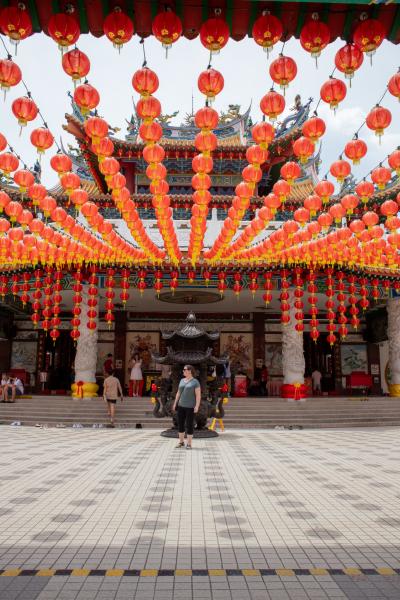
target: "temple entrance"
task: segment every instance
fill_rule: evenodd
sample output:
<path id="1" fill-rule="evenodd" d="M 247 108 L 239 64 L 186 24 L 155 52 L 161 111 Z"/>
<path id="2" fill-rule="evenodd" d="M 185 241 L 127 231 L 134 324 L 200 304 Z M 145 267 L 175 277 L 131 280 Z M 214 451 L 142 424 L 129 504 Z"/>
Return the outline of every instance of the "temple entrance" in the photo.
<path id="1" fill-rule="evenodd" d="M 322 376 L 321 384 L 322 392 L 332 393 L 335 389 L 335 378 L 336 374 L 335 369 L 334 351 L 327 340 L 328 333 L 321 333 L 316 343 L 312 339 L 309 332 L 304 332 L 304 343 L 305 371 L 306 377 L 311 377 L 312 372 L 317 369 L 321 372 Z"/>
<path id="2" fill-rule="evenodd" d="M 73 378 L 73 368 L 76 350 L 75 344 L 71 338 L 69 331 L 61 330 L 59 338 L 54 342 L 50 337 L 46 337 L 43 363 L 41 366 L 41 371 L 47 372 L 47 381 L 44 389 L 51 391 L 56 391 L 60 393 L 64 393 L 70 389 Z"/>

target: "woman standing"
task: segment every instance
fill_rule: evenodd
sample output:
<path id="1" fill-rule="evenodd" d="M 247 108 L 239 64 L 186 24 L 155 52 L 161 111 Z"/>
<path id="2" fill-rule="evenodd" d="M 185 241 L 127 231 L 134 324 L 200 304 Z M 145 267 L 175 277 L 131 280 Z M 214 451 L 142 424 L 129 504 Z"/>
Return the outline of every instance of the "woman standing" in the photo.
<path id="1" fill-rule="evenodd" d="M 185 424 L 186 425 L 187 441 L 186 449 L 192 449 L 193 428 L 194 416 L 198 411 L 201 399 L 201 394 L 200 383 L 194 376 L 194 368 L 190 364 L 183 367 L 183 377 L 180 382 L 173 407 L 174 412 L 178 407 L 178 423 L 179 439 L 178 448 L 184 447 Z"/>
<path id="2" fill-rule="evenodd" d="M 130 379 L 133 383 L 132 384 L 132 394 L 135 398 L 139 396 L 140 385 L 143 379 L 142 371 L 141 366 L 142 368 L 142 361 L 140 358 L 139 354 L 135 354 L 131 361 L 131 370 Z"/>

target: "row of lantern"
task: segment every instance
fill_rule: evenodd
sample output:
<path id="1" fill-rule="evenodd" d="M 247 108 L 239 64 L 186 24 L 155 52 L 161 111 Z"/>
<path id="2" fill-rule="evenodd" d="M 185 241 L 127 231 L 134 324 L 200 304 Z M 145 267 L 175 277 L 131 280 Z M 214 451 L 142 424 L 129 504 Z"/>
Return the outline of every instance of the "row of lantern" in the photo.
<path id="1" fill-rule="evenodd" d="M 161 115 L 161 103 L 152 95 L 158 88 L 159 82 L 156 73 L 145 66 L 134 73 L 132 80 L 133 87 L 141 96 L 136 105 L 136 112 L 142 120 L 139 133 L 144 141 L 143 158 L 158 159 L 162 153 L 154 152 L 154 147 L 162 135 L 162 127 L 154 120 Z M 169 186 L 166 180 L 167 171 L 163 163 L 157 160 L 149 160 L 146 174 L 150 181 L 150 191 L 153 196 L 152 202 L 155 212 L 158 225 L 164 244 L 165 249 L 172 263 L 178 264 L 182 257 L 173 223 L 170 201 L 168 194 Z M 151 157 L 147 156 L 150 152 Z"/>
<path id="2" fill-rule="evenodd" d="M 385 29 L 381 22 L 371 17 L 358 22 L 353 34 L 353 44 L 347 44 L 353 49 L 342 52 L 335 62 L 338 69 L 348 76 L 362 64 L 364 53 L 371 56 L 386 38 Z M 3 8 L 0 12 L 0 30 L 16 44 L 32 34 L 32 22 L 28 11 L 24 5 Z M 50 36 L 62 50 L 77 43 L 80 33 L 79 23 L 72 13 L 54 13 L 48 21 L 47 29 Z M 318 57 L 331 40 L 330 28 L 320 20 L 316 12 L 303 26 L 300 32 L 300 42 L 303 48 L 314 57 Z M 134 24 L 131 18 L 117 6 L 103 20 L 103 33 L 118 49 L 129 41 L 134 33 Z M 280 20 L 267 10 L 254 21 L 252 33 L 255 42 L 268 52 L 283 37 L 283 26 Z M 219 52 L 228 42 L 230 35 L 229 25 L 215 10 L 215 16 L 206 20 L 200 27 L 200 41 L 205 48 L 212 52 Z M 181 37 L 183 28 L 181 20 L 169 7 L 155 16 L 152 23 L 152 33 L 165 47 L 169 47 Z"/>

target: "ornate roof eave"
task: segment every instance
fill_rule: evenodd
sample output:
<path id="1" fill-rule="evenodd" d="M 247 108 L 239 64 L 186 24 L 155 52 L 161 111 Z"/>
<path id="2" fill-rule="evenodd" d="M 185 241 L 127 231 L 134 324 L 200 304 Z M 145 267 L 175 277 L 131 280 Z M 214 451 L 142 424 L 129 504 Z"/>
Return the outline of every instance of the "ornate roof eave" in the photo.
<path id="1" fill-rule="evenodd" d="M 214 341 L 218 340 L 220 336 L 219 332 L 207 332 L 204 330 L 197 327 L 196 322 L 196 316 L 192 311 L 187 314 L 185 325 L 181 329 L 173 331 L 168 331 L 162 332 L 162 338 L 166 340 L 171 340 L 176 337 L 184 338 L 189 339 L 198 339 L 204 337 L 210 341 Z"/>
<path id="2" fill-rule="evenodd" d="M 206 362 L 210 364 L 225 364 L 229 357 L 223 356 L 219 357 L 219 358 L 212 355 L 213 349 L 208 347 L 205 352 L 199 351 L 174 351 L 171 347 L 167 347 L 167 353 L 164 357 L 159 354 L 151 352 L 152 359 L 158 364 L 165 364 L 169 365 L 174 364 L 189 364 L 193 365 L 202 364 Z"/>

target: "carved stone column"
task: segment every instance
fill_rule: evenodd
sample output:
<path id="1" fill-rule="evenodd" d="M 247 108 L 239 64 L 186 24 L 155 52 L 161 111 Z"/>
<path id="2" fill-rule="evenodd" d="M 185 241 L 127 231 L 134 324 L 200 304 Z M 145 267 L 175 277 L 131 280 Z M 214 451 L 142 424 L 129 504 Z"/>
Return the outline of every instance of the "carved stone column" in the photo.
<path id="1" fill-rule="evenodd" d="M 88 320 L 87 313 L 89 309 L 88 304 L 88 285 L 84 284 L 82 291 L 81 316 L 80 314 L 81 323 L 79 327 L 80 335 L 77 342 L 77 347 L 75 359 L 75 382 L 72 386 L 72 397 L 93 397 L 97 396 L 98 385 L 96 383 L 96 373 L 98 342 L 98 320 L 99 308 L 97 307 L 96 330 L 89 330 L 87 326 Z"/>
<path id="2" fill-rule="evenodd" d="M 296 310 L 294 306 L 295 297 L 293 289 L 289 289 L 289 297 L 288 302 L 291 308 L 289 312 L 290 318 L 290 322 L 286 325 L 282 325 L 282 360 L 284 381 L 283 392 L 284 397 L 299 398 L 304 395 L 304 383 L 305 363 L 303 347 L 303 333 L 299 332 L 295 329 L 296 321 L 295 316 Z"/>
<path id="3" fill-rule="evenodd" d="M 400 397 L 400 298 L 389 298 L 387 303 L 388 323 L 389 356 L 389 362 L 391 378 L 391 382 L 389 386 L 389 390 L 390 396 Z"/>

